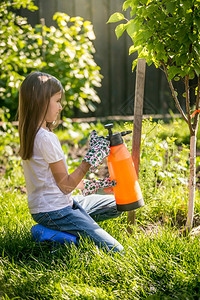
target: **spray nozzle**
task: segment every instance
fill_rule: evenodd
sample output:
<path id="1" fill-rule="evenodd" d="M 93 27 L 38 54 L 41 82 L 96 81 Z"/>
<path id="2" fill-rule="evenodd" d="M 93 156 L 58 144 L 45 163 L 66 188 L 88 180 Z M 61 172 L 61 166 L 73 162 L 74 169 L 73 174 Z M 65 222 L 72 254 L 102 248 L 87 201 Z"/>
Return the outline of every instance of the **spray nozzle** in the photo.
<path id="1" fill-rule="evenodd" d="M 132 133 L 132 130 L 127 130 L 129 131 L 124 131 L 120 133 L 122 137 L 123 136 L 124 136 L 128 134 Z"/>
<path id="2" fill-rule="evenodd" d="M 120 133 L 114 133 L 112 132 L 113 124 L 114 123 L 109 123 L 104 126 L 108 131 L 108 136 L 106 137 L 110 142 L 110 146 L 114 146 L 118 145 L 123 144 L 123 141 L 122 136 L 124 136 L 131 133 L 133 131 L 124 131 Z"/>

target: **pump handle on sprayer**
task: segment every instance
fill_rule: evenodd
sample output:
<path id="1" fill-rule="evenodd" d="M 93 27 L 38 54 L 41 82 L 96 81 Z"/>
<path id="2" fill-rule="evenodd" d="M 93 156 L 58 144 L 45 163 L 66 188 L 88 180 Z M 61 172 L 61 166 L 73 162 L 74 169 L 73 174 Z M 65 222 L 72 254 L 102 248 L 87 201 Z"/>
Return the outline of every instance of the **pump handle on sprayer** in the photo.
<path id="1" fill-rule="evenodd" d="M 104 128 L 108 130 L 109 138 L 109 140 L 111 140 L 112 134 L 113 123 L 108 123 L 110 124 L 107 124 L 103 127 L 106 127 Z M 108 139 L 108 138 L 107 137 L 107 139 Z"/>
<path id="2" fill-rule="evenodd" d="M 112 133 L 113 124 L 111 123 L 104 126 L 108 130 L 108 134 L 105 138 L 110 141 L 110 153 L 107 159 L 107 163 L 110 176 L 111 180 L 115 180 L 117 183 L 113 190 L 115 197 L 118 211 L 127 211 L 131 210 L 136 209 L 144 205 L 144 203 L 142 195 L 137 176 L 134 165 L 131 155 L 125 145 L 122 136 L 124 136 L 131 133 L 133 131 L 124 131 L 120 133 Z"/>

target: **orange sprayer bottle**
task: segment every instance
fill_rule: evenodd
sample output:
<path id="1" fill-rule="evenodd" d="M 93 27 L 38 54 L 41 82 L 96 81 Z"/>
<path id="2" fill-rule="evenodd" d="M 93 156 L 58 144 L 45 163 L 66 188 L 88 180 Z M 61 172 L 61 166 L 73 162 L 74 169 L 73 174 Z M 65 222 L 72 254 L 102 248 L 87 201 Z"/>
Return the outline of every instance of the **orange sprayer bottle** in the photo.
<path id="1" fill-rule="evenodd" d="M 132 158 L 127 148 L 123 142 L 122 136 L 123 136 L 132 132 L 130 131 L 112 134 L 112 130 L 113 124 L 108 124 L 104 126 L 110 132 L 106 138 L 110 141 L 110 147 L 111 151 L 107 159 L 107 163 L 110 176 L 111 180 L 115 180 L 117 183 L 115 187 L 113 187 L 113 191 L 115 196 L 118 211 L 128 211 L 136 209 L 142 207 L 144 203 L 138 179 Z"/>

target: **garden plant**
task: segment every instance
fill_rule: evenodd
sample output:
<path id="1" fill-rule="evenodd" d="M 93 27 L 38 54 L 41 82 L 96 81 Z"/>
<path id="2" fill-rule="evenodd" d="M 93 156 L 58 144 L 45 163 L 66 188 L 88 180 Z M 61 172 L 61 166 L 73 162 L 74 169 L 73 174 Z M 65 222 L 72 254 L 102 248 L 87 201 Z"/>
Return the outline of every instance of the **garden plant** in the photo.
<path id="1" fill-rule="evenodd" d="M 1 25 L 0 32 L 1 36 L 0 47 L 0 62 L 1 66 L 0 73 L 0 105 L 9 109 L 11 117 L 14 120 L 18 104 L 18 93 L 19 87 L 26 75 L 33 71 L 42 71 L 50 74 L 58 78 L 62 83 L 65 90 L 66 100 L 64 104 L 63 115 L 68 116 L 73 115 L 75 109 L 85 113 L 96 110 L 96 103 L 101 103 L 95 88 L 101 86 L 102 75 L 100 73 L 100 68 L 95 62 L 93 56 L 95 50 L 92 42 L 95 38 L 92 23 L 79 17 L 71 17 L 63 13 L 55 13 L 53 18 L 57 26 L 47 26 L 38 23 L 34 28 L 28 23 L 27 19 L 18 15 L 17 12 L 22 7 L 33 11 L 39 8 L 34 5 L 32 0 L 24 0 L 8 1 L 2 0 L 0 3 L 0 11 Z"/>
<path id="2" fill-rule="evenodd" d="M 123 2 L 123 10 L 130 9 L 130 20 L 126 19 L 122 13 L 115 13 L 109 18 L 108 23 L 124 21 L 116 27 L 115 31 L 118 38 L 126 31 L 132 40 L 133 44 L 129 49 L 129 53 L 137 52 L 138 56 L 133 63 L 133 69 L 137 64 L 139 58 L 145 59 L 148 65 L 153 64 L 164 72 L 168 81 L 177 108 L 185 121 L 188 125 L 190 132 L 190 165 L 189 190 L 188 215 L 186 225 L 186 230 L 190 230 L 193 224 L 193 220 L 195 196 L 196 171 L 195 167 L 196 161 L 196 138 L 199 121 L 200 103 L 200 2 L 197 0 L 163 0 L 159 1 L 153 0 L 128 0 Z M 185 91 L 183 95 L 178 94 L 174 86 L 174 81 L 179 81 L 183 82 Z M 193 94 L 195 96 L 195 101 L 194 106 L 191 100 Z M 181 106 L 181 100 L 184 96 L 184 107 Z"/>

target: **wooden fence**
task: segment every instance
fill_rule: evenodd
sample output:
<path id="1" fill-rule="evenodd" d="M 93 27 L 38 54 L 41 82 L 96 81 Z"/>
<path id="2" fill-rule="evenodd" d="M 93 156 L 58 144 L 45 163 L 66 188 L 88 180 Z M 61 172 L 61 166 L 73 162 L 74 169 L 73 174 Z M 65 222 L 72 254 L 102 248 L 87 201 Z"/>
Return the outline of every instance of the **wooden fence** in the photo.
<path id="1" fill-rule="evenodd" d="M 20 14 L 27 17 L 31 25 L 39 24 L 41 18 L 45 18 L 46 26 L 55 25 L 52 19 L 53 14 L 58 11 L 66 13 L 71 16 L 80 16 L 87 20 L 91 21 L 94 27 L 96 38 L 94 44 L 96 51 L 94 58 L 96 62 L 101 68 L 101 73 L 104 77 L 102 83 L 102 87 L 97 89 L 101 102 L 95 112 L 89 115 L 99 117 L 111 115 L 133 115 L 135 83 L 135 72 L 132 72 L 132 63 L 134 56 L 129 56 L 128 51 L 132 41 L 126 33 L 117 41 L 114 31 L 116 24 L 105 24 L 113 12 L 121 12 L 124 0 L 36 0 L 35 4 L 39 7 L 38 11 L 32 12 L 25 10 L 21 10 Z M 168 112 L 169 108 L 174 108 L 173 101 L 169 90 L 167 81 L 162 71 L 153 66 L 147 67 L 146 74 L 144 99 L 144 114 L 164 114 Z M 84 116 L 79 113 L 76 117 Z M 126 12 L 128 17 L 128 12 Z"/>

